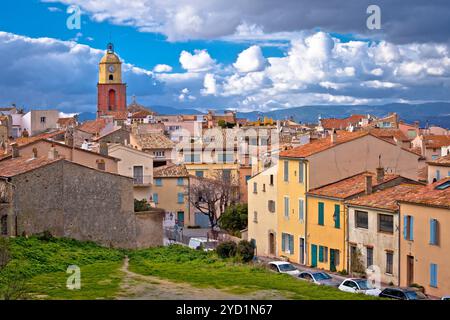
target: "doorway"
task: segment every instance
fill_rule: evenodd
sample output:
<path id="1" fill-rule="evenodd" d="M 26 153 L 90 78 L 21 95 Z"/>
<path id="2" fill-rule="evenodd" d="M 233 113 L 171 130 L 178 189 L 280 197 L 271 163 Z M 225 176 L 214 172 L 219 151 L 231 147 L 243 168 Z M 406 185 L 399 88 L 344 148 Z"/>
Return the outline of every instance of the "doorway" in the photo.
<path id="1" fill-rule="evenodd" d="M 336 270 L 336 256 L 335 251 L 337 250 L 333 249 L 330 249 L 330 271 L 335 272 Z"/>
<path id="2" fill-rule="evenodd" d="M 316 267 L 317 265 L 317 245 L 311 244 L 311 265 L 312 267 Z"/>
<path id="3" fill-rule="evenodd" d="M 269 255 L 275 255 L 275 234 L 272 232 L 270 232 L 269 235 Z"/>
<path id="4" fill-rule="evenodd" d="M 177 211 L 177 222 L 178 226 L 184 226 L 184 213 L 183 211 L 179 211 L 178 213 Z"/>
<path id="5" fill-rule="evenodd" d="M 305 239 L 301 237 L 299 243 L 300 241 L 299 259 L 299 263 L 301 264 L 305 264 Z"/>
<path id="6" fill-rule="evenodd" d="M 414 283 L 414 257 L 408 255 L 407 258 L 407 285 L 409 286 Z"/>

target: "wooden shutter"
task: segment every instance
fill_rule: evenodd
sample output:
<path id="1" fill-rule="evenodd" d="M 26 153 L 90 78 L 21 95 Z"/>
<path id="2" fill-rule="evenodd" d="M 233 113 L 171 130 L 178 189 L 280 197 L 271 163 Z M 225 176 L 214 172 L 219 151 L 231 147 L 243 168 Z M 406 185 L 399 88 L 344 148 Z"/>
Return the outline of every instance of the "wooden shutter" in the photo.
<path id="1" fill-rule="evenodd" d="M 324 203 L 320 202 L 318 204 L 318 224 L 320 225 L 324 225 Z"/>
<path id="2" fill-rule="evenodd" d="M 340 205 L 335 205 L 335 210 L 334 214 L 335 218 L 335 228 L 340 228 Z"/>
<path id="3" fill-rule="evenodd" d="M 437 282 L 437 265 L 435 264 L 430 264 L 430 286 L 435 287 L 437 287 L 438 283 Z"/>
<path id="4" fill-rule="evenodd" d="M 413 234 L 414 226 L 414 217 L 412 216 L 410 216 L 410 229 L 409 240 L 413 240 L 414 238 L 414 232 Z"/>

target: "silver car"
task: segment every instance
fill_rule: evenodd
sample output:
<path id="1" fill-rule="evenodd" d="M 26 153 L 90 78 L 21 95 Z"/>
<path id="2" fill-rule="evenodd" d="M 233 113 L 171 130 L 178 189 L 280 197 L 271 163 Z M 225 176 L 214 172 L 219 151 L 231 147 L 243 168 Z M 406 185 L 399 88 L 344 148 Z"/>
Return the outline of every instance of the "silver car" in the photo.
<path id="1" fill-rule="evenodd" d="M 312 272 L 304 271 L 306 272 L 301 272 L 298 277 L 299 279 L 308 281 L 314 283 L 318 285 L 326 285 L 336 287 L 338 287 L 340 283 L 332 278 L 330 275 L 325 272 Z"/>

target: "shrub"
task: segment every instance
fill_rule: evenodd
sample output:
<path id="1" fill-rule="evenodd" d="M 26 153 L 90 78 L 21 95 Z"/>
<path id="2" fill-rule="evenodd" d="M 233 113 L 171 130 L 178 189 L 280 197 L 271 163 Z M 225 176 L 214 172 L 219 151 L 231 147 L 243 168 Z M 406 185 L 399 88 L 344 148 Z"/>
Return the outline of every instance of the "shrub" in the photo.
<path id="1" fill-rule="evenodd" d="M 240 241 L 237 247 L 237 254 L 242 262 L 250 262 L 254 257 L 254 253 L 255 249 L 253 245 L 249 241 L 243 240 L 241 241 Z"/>
<path id="2" fill-rule="evenodd" d="M 146 199 L 139 200 L 135 199 L 134 200 L 134 211 L 137 212 L 141 212 L 150 210 L 151 208 L 150 204 L 148 203 Z"/>
<path id="3" fill-rule="evenodd" d="M 222 243 L 221 243 L 217 246 L 216 251 L 219 257 L 225 259 L 225 258 L 229 258 L 235 256 L 237 251 L 237 246 L 235 242 L 231 241 L 227 241 Z"/>
<path id="4" fill-rule="evenodd" d="M 37 234 L 36 237 L 40 240 L 45 241 L 49 241 L 53 239 L 53 236 L 50 231 L 46 230 L 41 233 Z"/>
<path id="5" fill-rule="evenodd" d="M 235 204 L 237 205 L 227 207 L 224 212 L 220 217 L 219 222 L 219 226 L 223 229 L 229 231 L 233 235 L 238 236 L 240 233 L 240 231 L 246 228 L 248 224 L 248 209 L 247 204 Z"/>

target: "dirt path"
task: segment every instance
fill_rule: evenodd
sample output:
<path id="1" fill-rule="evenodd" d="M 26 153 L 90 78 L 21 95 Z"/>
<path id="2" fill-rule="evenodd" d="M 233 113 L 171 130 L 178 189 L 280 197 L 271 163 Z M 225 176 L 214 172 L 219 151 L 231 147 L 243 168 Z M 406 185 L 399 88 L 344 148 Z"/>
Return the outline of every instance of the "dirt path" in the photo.
<path id="1" fill-rule="evenodd" d="M 181 283 L 173 282 L 163 279 L 157 277 L 140 275 L 129 270 L 129 261 L 127 256 L 122 267 L 124 274 L 124 278 L 121 285 L 121 292 L 117 298 L 124 300 L 201 300 L 207 299 L 212 300 L 239 300 L 243 299 L 258 300 L 283 300 L 287 298 L 276 290 L 270 291 L 271 290 L 258 291 L 252 294 L 240 295 L 233 294 L 214 288 L 198 288 L 186 283 Z"/>

